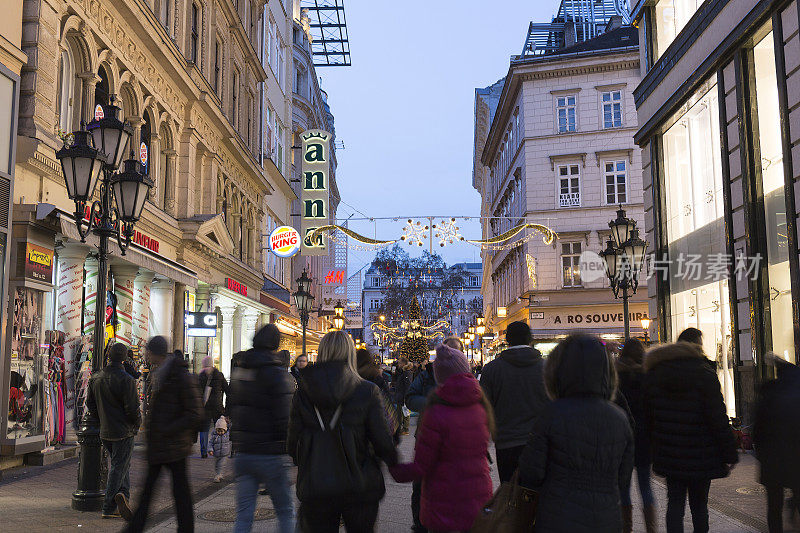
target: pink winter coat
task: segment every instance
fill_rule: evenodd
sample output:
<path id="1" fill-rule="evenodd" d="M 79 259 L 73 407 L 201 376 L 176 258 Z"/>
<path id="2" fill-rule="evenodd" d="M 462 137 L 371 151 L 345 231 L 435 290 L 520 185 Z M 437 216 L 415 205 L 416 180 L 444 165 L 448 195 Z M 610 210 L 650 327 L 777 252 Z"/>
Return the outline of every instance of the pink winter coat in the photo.
<path id="1" fill-rule="evenodd" d="M 480 401 L 482 392 L 478 381 L 470 374 L 456 374 L 447 379 L 435 392 L 437 397 L 425 410 L 416 440 L 414 462 L 390 467 L 390 473 L 397 482 L 405 482 L 422 479 L 420 520 L 428 529 L 442 531 L 466 531 L 470 529 L 481 508 L 492 496 L 492 484 L 487 457 L 487 452 L 490 436 L 487 425 L 487 415 Z"/>

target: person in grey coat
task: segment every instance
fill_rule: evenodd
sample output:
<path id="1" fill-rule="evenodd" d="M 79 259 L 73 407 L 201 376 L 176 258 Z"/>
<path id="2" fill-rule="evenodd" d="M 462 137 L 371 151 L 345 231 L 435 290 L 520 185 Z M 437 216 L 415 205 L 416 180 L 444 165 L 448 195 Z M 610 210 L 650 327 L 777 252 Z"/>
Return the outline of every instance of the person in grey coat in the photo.
<path id="1" fill-rule="evenodd" d="M 611 401 L 615 393 L 616 379 L 613 360 L 597 337 L 573 333 L 565 339 L 549 354 L 544 371 L 546 389 L 553 402 L 548 405 L 538 419 L 519 461 L 519 484 L 539 491 L 535 533 L 619 533 L 622 529 L 619 489 L 627 484 L 632 472 L 634 447 L 632 431 L 626 414 Z"/>
<path id="2" fill-rule="evenodd" d="M 509 347 L 501 352 L 498 357 L 484 366 L 480 378 L 480 383 L 493 408 L 497 427 L 497 433 L 495 441 L 497 466 L 501 483 L 510 481 L 518 466 L 519 458 L 528 440 L 531 430 L 539 416 L 549 402 L 544 386 L 543 373 L 544 363 L 540 352 L 530 346 L 532 338 L 530 328 L 525 322 L 510 323 L 506 331 L 506 341 Z"/>

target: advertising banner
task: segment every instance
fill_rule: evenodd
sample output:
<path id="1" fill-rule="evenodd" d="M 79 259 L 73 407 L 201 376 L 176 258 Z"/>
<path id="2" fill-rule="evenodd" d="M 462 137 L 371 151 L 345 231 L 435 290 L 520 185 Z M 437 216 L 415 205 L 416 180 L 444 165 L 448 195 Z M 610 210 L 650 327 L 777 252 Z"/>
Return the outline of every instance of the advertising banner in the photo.
<path id="1" fill-rule="evenodd" d="M 330 153 L 331 134 L 323 130 L 314 129 L 306 131 L 300 134 L 302 142 L 301 151 L 301 228 L 302 243 L 301 252 L 303 256 L 319 256 L 328 255 L 327 244 L 327 236 L 320 234 L 312 239 L 311 234 L 316 228 L 329 224 L 329 177 L 331 160 Z"/>

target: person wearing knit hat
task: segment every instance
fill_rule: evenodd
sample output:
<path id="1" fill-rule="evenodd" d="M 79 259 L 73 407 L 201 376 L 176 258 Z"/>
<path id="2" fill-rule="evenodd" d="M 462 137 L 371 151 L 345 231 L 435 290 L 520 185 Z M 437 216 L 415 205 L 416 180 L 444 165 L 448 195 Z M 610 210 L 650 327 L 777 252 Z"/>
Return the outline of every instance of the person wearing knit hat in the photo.
<path id="1" fill-rule="evenodd" d="M 224 412 L 224 398 L 230 394 L 230 388 L 228 382 L 222 372 L 213 365 L 213 357 L 207 356 L 202 359 L 202 369 L 198 376 L 200 389 L 202 390 L 205 419 L 203 425 L 203 431 L 199 432 L 200 450 L 202 459 L 207 457 L 208 446 L 209 428 L 213 428 L 214 422 L 220 418 Z"/>
<path id="2" fill-rule="evenodd" d="M 215 425 L 215 430 L 210 440 L 210 448 L 209 452 L 215 459 L 215 476 L 213 481 L 216 483 L 222 482 L 223 477 L 222 473 L 225 460 L 230 454 L 231 450 L 231 445 L 227 422 L 224 416 L 220 416 Z"/>
<path id="3" fill-rule="evenodd" d="M 421 418 L 413 462 L 388 467 L 396 482 L 422 481 L 420 516 L 421 525 L 431 531 L 468 531 L 484 505 L 492 497 L 492 482 L 487 457 L 489 441 L 494 432 L 494 422 L 491 407 L 478 382 L 471 372 L 466 356 L 462 352 L 442 343 L 437 349 L 432 371 L 438 385 L 432 394 Z M 452 453 L 453 442 L 458 444 L 457 453 Z"/>

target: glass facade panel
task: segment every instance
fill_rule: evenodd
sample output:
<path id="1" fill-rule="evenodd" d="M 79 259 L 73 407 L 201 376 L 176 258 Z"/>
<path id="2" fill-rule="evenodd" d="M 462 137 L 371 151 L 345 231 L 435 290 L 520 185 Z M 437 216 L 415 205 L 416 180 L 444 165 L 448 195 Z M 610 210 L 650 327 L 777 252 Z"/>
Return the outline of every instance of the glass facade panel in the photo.
<path id="1" fill-rule="evenodd" d="M 669 321 L 673 339 L 686 327 L 695 327 L 703 332 L 703 346 L 706 356 L 715 362 L 729 416 L 735 416 L 733 376 L 734 362 L 729 306 L 728 273 L 724 266 L 711 275 L 710 265 L 725 260 L 726 246 L 725 238 L 718 99 L 716 85 L 712 85 L 696 96 L 693 103 L 663 135 L 665 214 L 665 228 L 669 258 Z"/>
<path id="2" fill-rule="evenodd" d="M 754 67 L 760 153 L 766 227 L 767 260 L 769 287 L 769 301 L 765 308 L 770 317 L 773 351 L 792 363 L 796 362 L 792 323 L 792 304 L 787 223 L 786 218 L 786 201 L 784 185 L 784 166 L 782 148 L 779 104 L 773 38 L 771 31 L 754 48 Z"/>
<path id="3" fill-rule="evenodd" d="M 654 49 L 656 57 L 653 59 L 656 60 L 661 56 L 697 10 L 704 0 L 658 0 L 653 8 L 656 43 Z"/>

